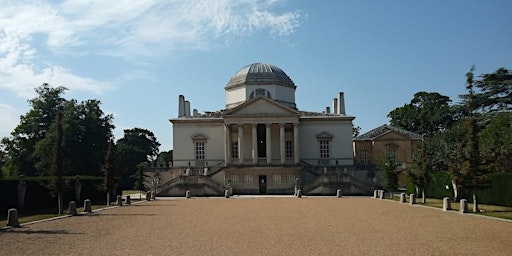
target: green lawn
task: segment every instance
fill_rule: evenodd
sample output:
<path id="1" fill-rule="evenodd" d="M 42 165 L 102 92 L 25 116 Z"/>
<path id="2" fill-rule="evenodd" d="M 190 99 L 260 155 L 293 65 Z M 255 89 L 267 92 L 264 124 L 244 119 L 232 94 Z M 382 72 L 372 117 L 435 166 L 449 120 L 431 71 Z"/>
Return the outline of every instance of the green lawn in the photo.
<path id="1" fill-rule="evenodd" d="M 472 211 L 473 207 L 473 203 L 468 203 L 468 207 L 469 213 L 500 218 L 512 220 L 512 207 L 491 205 L 479 204 L 479 208 L 480 212 L 473 213 Z M 426 204 L 421 203 L 421 198 L 417 198 L 416 201 L 418 205 L 422 205 L 430 207 L 443 208 L 443 200 L 441 199 L 427 198 Z M 451 202 L 452 211 L 459 211 L 460 207 L 460 202 Z M 386 198 L 390 200 L 399 201 L 399 197 L 395 197 L 391 198 Z M 406 196 L 407 202 L 409 204 L 409 196 Z"/>
<path id="2" fill-rule="evenodd" d="M 45 209 L 34 211 L 19 212 L 19 220 L 20 224 L 51 218 L 61 216 L 67 215 L 68 210 L 65 205 L 64 214 L 59 215 L 55 213 L 59 211 L 56 209 Z M 99 209 L 108 207 L 105 202 L 92 202 L 91 207 L 93 211 Z M 7 222 L 7 215 L 0 215 L 0 227 L 6 226 Z M 85 212 L 83 206 L 77 206 L 77 213 Z M 131 198 L 132 203 L 140 200 L 137 198 Z M 115 200 L 111 202 L 111 206 L 115 206 Z M 130 194 L 132 193 L 126 193 L 125 194 L 123 190 L 123 195 Z"/>

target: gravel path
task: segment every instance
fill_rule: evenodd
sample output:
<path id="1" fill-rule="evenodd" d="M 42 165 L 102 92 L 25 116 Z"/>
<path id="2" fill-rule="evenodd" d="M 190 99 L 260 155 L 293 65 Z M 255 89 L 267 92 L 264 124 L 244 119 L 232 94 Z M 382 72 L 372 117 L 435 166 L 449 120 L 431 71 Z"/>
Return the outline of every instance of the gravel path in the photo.
<path id="1" fill-rule="evenodd" d="M 100 211 L 91 214 L 38 223 L 0 232 L 0 255 L 237 255 L 512 255 L 512 222 L 491 219 L 445 212 L 435 209 L 370 198 L 349 197 L 339 198 L 290 198 L 198 198 L 154 201 Z"/>

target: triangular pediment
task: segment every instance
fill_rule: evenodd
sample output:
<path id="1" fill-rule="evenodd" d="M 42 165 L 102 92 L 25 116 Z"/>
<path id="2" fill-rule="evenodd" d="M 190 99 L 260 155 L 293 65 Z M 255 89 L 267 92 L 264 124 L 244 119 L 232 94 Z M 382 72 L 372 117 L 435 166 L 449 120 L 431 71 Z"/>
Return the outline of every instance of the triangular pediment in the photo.
<path id="1" fill-rule="evenodd" d="M 257 115 L 259 116 L 263 115 L 274 116 L 288 116 L 292 115 L 296 116 L 300 113 L 297 111 L 265 97 L 259 96 L 236 107 L 226 112 L 225 116 L 253 116 Z"/>

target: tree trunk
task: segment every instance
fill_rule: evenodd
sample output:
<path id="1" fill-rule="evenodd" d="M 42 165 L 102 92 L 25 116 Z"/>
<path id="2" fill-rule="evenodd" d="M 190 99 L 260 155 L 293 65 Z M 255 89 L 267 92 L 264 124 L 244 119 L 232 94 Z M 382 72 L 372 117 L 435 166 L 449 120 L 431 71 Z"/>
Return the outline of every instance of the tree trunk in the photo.
<path id="1" fill-rule="evenodd" d="M 110 206 L 110 192 L 107 192 L 106 195 L 106 201 L 107 199 L 106 204 L 108 206 Z"/>
<path id="2" fill-rule="evenodd" d="M 453 202 L 457 202 L 458 200 L 458 192 L 457 185 L 455 181 L 455 180 L 450 181 L 452 182 L 453 194 L 454 192 Z"/>
<path id="3" fill-rule="evenodd" d="M 58 206 L 58 214 L 62 214 L 63 212 L 63 206 L 62 197 L 61 193 L 59 193 L 57 194 Z"/>
<path id="4" fill-rule="evenodd" d="M 415 193 L 416 197 L 419 197 L 419 188 L 416 184 L 415 186 Z"/>
<path id="5" fill-rule="evenodd" d="M 475 189 L 473 192 L 473 212 L 479 212 L 479 209 L 477 199 L 477 194 Z"/>
<path id="6" fill-rule="evenodd" d="M 425 204 L 426 204 L 426 200 L 425 189 L 422 189 L 422 203 Z"/>

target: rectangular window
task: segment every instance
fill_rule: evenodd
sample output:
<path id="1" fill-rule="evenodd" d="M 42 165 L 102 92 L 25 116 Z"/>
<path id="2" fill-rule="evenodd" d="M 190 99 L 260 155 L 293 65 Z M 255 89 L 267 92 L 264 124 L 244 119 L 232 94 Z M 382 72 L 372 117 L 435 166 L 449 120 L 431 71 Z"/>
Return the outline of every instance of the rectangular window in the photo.
<path id="1" fill-rule="evenodd" d="M 288 175 L 287 179 L 287 183 L 292 184 L 296 183 L 295 182 L 295 175 Z"/>
<path id="2" fill-rule="evenodd" d="M 280 184 L 281 182 L 281 175 L 273 175 L 273 180 L 275 184 Z"/>
<path id="3" fill-rule="evenodd" d="M 240 157 L 238 155 L 238 141 L 234 141 L 236 142 L 232 142 L 232 158 L 236 158 Z"/>
<path id="4" fill-rule="evenodd" d="M 292 158 L 293 156 L 293 146 L 292 141 L 285 141 L 285 154 L 286 158 Z"/>
<path id="5" fill-rule="evenodd" d="M 195 159 L 198 160 L 204 160 L 205 158 L 205 142 L 203 141 L 196 141 L 195 144 Z"/>
<path id="6" fill-rule="evenodd" d="M 239 183 L 239 176 L 237 175 L 231 175 L 231 183 L 234 184 Z"/>
<path id="7" fill-rule="evenodd" d="M 362 163 L 366 165 L 367 163 L 367 150 L 361 150 L 360 153 L 360 159 Z"/>
<path id="8" fill-rule="evenodd" d="M 388 154 L 391 161 L 395 162 L 396 160 L 396 148 L 394 147 L 388 147 Z"/>
<path id="9" fill-rule="evenodd" d="M 253 183 L 253 176 L 251 175 L 245 175 L 245 183 Z"/>
<path id="10" fill-rule="evenodd" d="M 326 159 L 330 158 L 330 151 L 329 144 L 329 140 L 320 140 L 320 158 L 322 159 Z"/>

